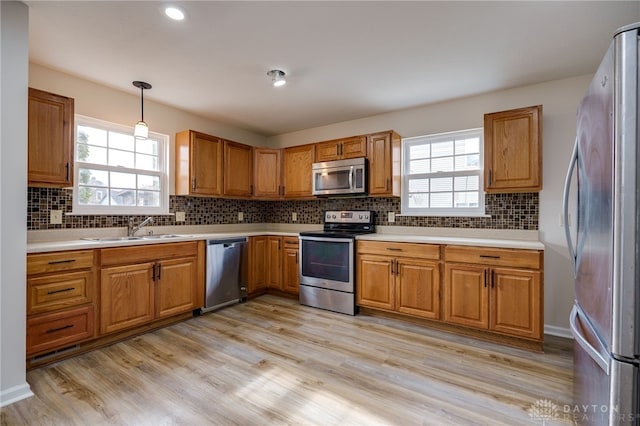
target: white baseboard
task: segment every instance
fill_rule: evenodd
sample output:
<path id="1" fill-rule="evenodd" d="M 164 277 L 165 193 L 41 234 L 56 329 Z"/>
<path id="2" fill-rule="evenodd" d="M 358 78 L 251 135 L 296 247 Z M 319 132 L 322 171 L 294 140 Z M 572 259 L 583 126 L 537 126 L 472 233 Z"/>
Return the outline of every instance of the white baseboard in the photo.
<path id="1" fill-rule="evenodd" d="M 549 325 L 545 325 L 544 328 L 544 334 L 547 334 L 551 335 L 565 338 L 569 339 L 573 339 L 573 335 L 571 333 L 570 329 L 566 328 Z"/>
<path id="2" fill-rule="evenodd" d="M 25 382 L 24 384 L 11 387 L 0 392 L 0 407 L 4 407 L 20 400 L 28 398 L 34 395 L 30 388 L 29 384 Z"/>

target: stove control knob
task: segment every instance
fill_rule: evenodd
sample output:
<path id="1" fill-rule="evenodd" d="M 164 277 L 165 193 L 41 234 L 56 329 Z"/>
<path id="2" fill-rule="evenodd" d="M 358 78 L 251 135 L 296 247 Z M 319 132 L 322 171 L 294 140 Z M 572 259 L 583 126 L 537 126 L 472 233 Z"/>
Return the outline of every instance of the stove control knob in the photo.
<path id="1" fill-rule="evenodd" d="M 336 215 L 332 215 L 332 219 L 336 219 Z"/>

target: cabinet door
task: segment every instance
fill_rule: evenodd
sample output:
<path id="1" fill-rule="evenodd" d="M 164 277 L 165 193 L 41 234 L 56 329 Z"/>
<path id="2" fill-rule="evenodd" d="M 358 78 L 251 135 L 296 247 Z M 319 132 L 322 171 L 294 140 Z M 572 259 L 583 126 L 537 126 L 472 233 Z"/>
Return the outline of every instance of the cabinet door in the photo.
<path id="1" fill-rule="evenodd" d="M 249 267 L 249 284 L 248 293 L 251 294 L 266 287 L 266 282 L 267 248 L 268 236 L 255 236 L 249 238 L 249 258 L 250 262 Z"/>
<path id="2" fill-rule="evenodd" d="M 289 293 L 298 294 L 299 290 L 299 259 L 298 261 L 299 251 L 296 245 L 296 248 L 285 245 L 283 252 L 282 285 L 282 290 Z"/>
<path id="3" fill-rule="evenodd" d="M 334 140 L 332 141 L 320 142 L 315 144 L 315 157 L 317 162 L 322 162 L 336 160 L 340 158 L 340 150 L 341 146 L 339 141 Z"/>
<path id="4" fill-rule="evenodd" d="M 356 291 L 357 305 L 362 306 L 392 310 L 395 308 L 395 293 L 394 278 L 392 274 L 392 268 L 393 260 L 387 257 L 363 254 L 357 255 L 357 287 Z"/>
<path id="5" fill-rule="evenodd" d="M 490 328 L 495 331 L 528 338 L 540 339 L 542 335 L 542 305 L 541 276 L 540 272 L 521 269 L 495 268 L 491 272 L 490 313 Z"/>
<path id="6" fill-rule="evenodd" d="M 542 184 L 542 105 L 488 114 L 484 118 L 484 142 L 485 192 L 526 192 L 541 191 Z"/>
<path id="7" fill-rule="evenodd" d="M 257 198 L 265 198 L 276 199 L 280 197 L 281 193 L 281 172 L 282 152 L 280 149 L 254 148 L 253 172 L 253 181 L 254 189 L 253 196 Z"/>
<path id="8" fill-rule="evenodd" d="M 341 145 L 340 152 L 343 159 L 364 157 L 366 156 L 367 140 L 366 136 L 354 136 L 354 137 L 343 139 L 341 141 Z"/>
<path id="9" fill-rule="evenodd" d="M 392 132 L 387 132 L 368 136 L 367 156 L 369 164 L 369 195 L 378 196 L 400 196 L 400 169 L 401 153 L 400 140 L 399 136 Z"/>
<path id="10" fill-rule="evenodd" d="M 74 99 L 53 94 L 29 87 L 28 98 L 28 184 L 35 186 L 44 186 L 65 187 L 72 186 L 73 166 Z"/>
<path id="11" fill-rule="evenodd" d="M 314 159 L 314 145 L 305 145 L 288 148 L 283 149 L 283 174 L 284 198 L 308 198 L 312 196 L 312 174 L 311 170 Z"/>
<path id="12" fill-rule="evenodd" d="M 251 146 L 246 145 L 229 141 L 224 141 L 224 180 L 224 195 L 229 196 L 234 196 L 249 197 L 252 193 L 252 159 L 253 155 Z"/>
<path id="13" fill-rule="evenodd" d="M 445 264 L 444 308 L 444 320 L 447 322 L 476 328 L 487 329 L 489 324 L 488 287 L 488 268 L 482 266 L 459 264 Z"/>
<path id="14" fill-rule="evenodd" d="M 133 265 L 103 268 L 101 272 L 100 311 L 100 332 L 104 334 L 147 323 L 154 319 L 154 299 L 153 262 Z"/>
<path id="15" fill-rule="evenodd" d="M 191 137 L 191 156 L 190 160 L 191 178 L 191 193 L 195 194 L 204 195 L 220 196 L 223 192 L 222 184 L 223 180 L 222 168 L 223 164 L 223 141 L 217 138 L 194 132 Z"/>
<path id="16" fill-rule="evenodd" d="M 400 312 L 419 316 L 431 319 L 440 319 L 440 274 L 439 263 L 414 259 L 398 259 L 396 265 L 396 290 L 397 310 Z"/>
<path id="17" fill-rule="evenodd" d="M 196 308 L 196 290 L 195 286 L 198 281 L 197 276 L 197 258 L 184 258 L 180 259 L 165 260 L 160 262 L 156 265 L 156 298 L 155 302 L 156 312 L 156 319 L 162 318 L 190 311 Z"/>
<path id="18" fill-rule="evenodd" d="M 282 253 L 281 249 L 282 245 L 282 238 L 275 236 L 268 236 L 268 251 L 267 276 L 267 287 L 277 289 L 281 289 L 282 273 Z"/>

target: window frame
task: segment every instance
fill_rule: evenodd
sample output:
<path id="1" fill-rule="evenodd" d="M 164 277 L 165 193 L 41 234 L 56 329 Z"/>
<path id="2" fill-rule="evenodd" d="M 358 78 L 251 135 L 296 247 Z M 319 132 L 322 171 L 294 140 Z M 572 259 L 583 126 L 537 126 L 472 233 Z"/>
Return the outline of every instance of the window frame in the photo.
<path id="1" fill-rule="evenodd" d="M 455 217 L 485 217 L 484 164 L 484 131 L 482 127 L 463 130 L 407 138 L 403 138 L 402 142 L 401 201 L 401 215 L 412 216 L 421 216 L 440 217 L 444 216 Z M 409 179 L 414 178 L 454 177 L 459 176 L 478 176 L 478 207 L 444 208 L 423 208 L 409 207 Z M 432 144 L 445 141 L 454 140 L 454 151 L 453 156 L 455 162 L 455 140 L 467 139 L 471 137 L 479 137 L 479 168 L 475 170 L 466 170 L 446 172 L 436 172 L 413 174 L 408 174 L 410 158 L 410 147 L 425 144 Z M 455 188 L 452 192 L 455 198 Z M 431 187 L 428 192 L 431 194 Z"/>
<path id="2" fill-rule="evenodd" d="M 149 170 L 85 162 L 78 159 L 78 149 L 77 136 L 78 126 L 84 126 L 131 135 L 133 139 L 134 128 L 86 116 L 75 114 L 74 135 L 74 178 L 72 204 L 72 215 L 169 215 L 169 197 L 170 193 L 169 182 L 169 135 L 149 131 L 149 138 L 158 141 L 158 170 Z M 80 168 L 90 168 L 95 170 L 110 171 L 158 176 L 160 188 L 159 194 L 160 202 L 159 207 L 139 206 L 86 205 L 79 203 Z M 110 186 L 104 188 L 109 191 Z"/>

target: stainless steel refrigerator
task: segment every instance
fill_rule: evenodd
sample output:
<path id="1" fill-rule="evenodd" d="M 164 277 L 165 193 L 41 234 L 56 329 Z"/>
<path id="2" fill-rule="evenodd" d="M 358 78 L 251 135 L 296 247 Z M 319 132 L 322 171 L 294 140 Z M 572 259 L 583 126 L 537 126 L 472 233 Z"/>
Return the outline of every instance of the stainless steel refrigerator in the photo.
<path id="1" fill-rule="evenodd" d="M 575 288 L 575 302 L 570 318 L 570 328 L 575 339 L 574 352 L 574 403 L 568 410 L 579 424 L 616 425 L 640 425 L 640 393 L 639 389 L 640 349 L 640 197 L 639 98 L 639 39 L 640 22 L 618 30 L 578 109 L 576 141 L 565 184 L 564 199 L 565 224 L 569 224 L 569 212 L 576 208 L 577 220 L 575 235 L 565 226 L 570 254 L 574 264 Z M 576 194 L 577 206 L 569 202 L 569 193 Z M 577 192 L 571 189 L 572 184 L 577 185 Z"/>

